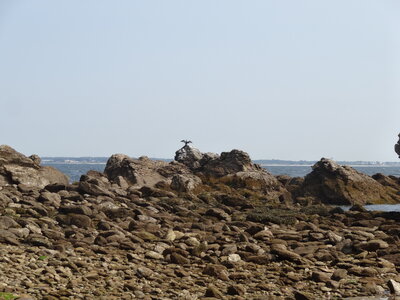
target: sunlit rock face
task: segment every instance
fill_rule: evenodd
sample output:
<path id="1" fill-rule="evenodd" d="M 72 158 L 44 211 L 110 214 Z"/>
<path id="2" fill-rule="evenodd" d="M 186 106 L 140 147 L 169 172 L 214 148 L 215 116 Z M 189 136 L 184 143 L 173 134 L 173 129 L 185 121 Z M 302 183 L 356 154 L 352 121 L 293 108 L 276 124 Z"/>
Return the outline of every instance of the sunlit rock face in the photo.
<path id="1" fill-rule="evenodd" d="M 50 184 L 57 184 L 68 185 L 68 177 L 56 169 L 48 166 L 40 166 L 40 159 L 36 154 L 28 157 L 18 152 L 9 146 L 5 145 L 0 145 L 0 186 L 3 186 L 13 184 L 21 184 L 32 187 L 42 188 Z"/>

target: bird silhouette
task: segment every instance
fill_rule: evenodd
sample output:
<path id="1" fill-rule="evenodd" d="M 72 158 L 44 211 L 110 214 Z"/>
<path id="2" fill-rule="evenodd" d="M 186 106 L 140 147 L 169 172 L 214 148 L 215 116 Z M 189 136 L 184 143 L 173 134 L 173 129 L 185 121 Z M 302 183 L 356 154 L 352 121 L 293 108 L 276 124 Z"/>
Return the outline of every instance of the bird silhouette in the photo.
<path id="1" fill-rule="evenodd" d="M 181 142 L 185 143 L 184 147 L 193 142 L 189 140 L 181 140 Z"/>

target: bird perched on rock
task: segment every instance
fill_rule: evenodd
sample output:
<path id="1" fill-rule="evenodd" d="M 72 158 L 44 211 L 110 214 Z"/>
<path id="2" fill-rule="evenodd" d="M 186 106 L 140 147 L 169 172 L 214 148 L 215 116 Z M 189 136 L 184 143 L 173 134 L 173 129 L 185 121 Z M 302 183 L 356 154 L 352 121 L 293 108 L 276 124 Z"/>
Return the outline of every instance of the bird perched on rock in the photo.
<path id="1" fill-rule="evenodd" d="M 400 159 L 400 134 L 398 135 L 399 139 L 397 143 L 394 148 L 395 148 L 395 151 L 399 156 Z"/>
<path id="2" fill-rule="evenodd" d="M 185 147 L 189 144 L 193 142 L 189 140 L 181 140 L 181 142 L 185 143 L 184 147 Z"/>

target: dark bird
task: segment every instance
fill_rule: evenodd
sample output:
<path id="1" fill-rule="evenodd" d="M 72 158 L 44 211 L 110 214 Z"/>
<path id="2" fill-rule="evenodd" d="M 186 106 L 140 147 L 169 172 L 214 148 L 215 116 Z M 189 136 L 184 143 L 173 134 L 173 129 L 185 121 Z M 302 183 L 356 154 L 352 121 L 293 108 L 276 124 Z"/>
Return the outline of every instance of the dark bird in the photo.
<path id="1" fill-rule="evenodd" d="M 193 142 L 189 140 L 181 140 L 181 142 L 185 143 L 184 147 Z"/>

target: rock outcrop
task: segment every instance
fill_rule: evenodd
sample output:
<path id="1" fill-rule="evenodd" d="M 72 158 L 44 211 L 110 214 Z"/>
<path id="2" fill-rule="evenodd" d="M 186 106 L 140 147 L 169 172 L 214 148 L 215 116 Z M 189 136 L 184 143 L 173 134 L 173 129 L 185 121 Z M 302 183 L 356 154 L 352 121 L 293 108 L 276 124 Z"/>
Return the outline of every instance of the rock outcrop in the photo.
<path id="1" fill-rule="evenodd" d="M 312 167 L 313 171 L 306 176 L 302 185 L 304 197 L 311 197 L 316 202 L 334 205 L 373 204 L 386 203 L 400 203 L 400 197 L 397 190 L 389 189 L 376 180 L 348 166 L 342 166 L 331 160 L 323 158 Z"/>
<path id="2" fill-rule="evenodd" d="M 6 145 L 2 145 L 0 148 L 0 186 L 3 186 L 11 184 L 22 184 L 26 186 L 42 188 L 50 184 L 57 184 L 68 185 L 68 177 L 56 169 L 48 166 L 40 166 L 40 158 L 36 155 L 32 155 L 31 157 L 27 157 Z"/>
<path id="3" fill-rule="evenodd" d="M 194 171 L 182 163 L 153 162 L 145 158 L 135 160 L 123 155 L 116 155 L 109 159 L 106 173 L 90 171 L 77 183 L 27 187 L 23 184 L 10 184 L 0 187 L 0 296 L 9 299 L 261 299 L 343 299 L 363 296 L 387 297 L 389 293 L 398 294 L 400 278 L 400 213 L 367 212 L 359 205 L 348 211 L 323 205 L 302 207 L 276 204 L 269 201 L 253 202 L 248 200 L 270 193 L 262 190 L 231 186 L 231 181 L 224 185 L 224 179 L 244 174 L 264 177 L 264 173 L 253 165 L 246 154 L 235 152 L 221 155 L 224 159 L 210 164 L 208 173 L 206 164 L 201 164 Z M 315 185 L 315 198 L 319 192 L 348 196 L 349 186 L 362 186 L 363 176 L 327 160 L 321 160 L 315 167 L 309 183 Z M 6 149 L 11 155 L 2 156 L 2 173 L 4 165 L 19 165 L 21 174 L 27 169 L 41 169 L 34 161 Z M 398 177 L 377 175 L 372 180 L 383 187 L 396 189 Z M 280 176 L 278 183 L 293 187 L 293 192 L 308 181 Z M 203 175 L 208 174 L 209 181 L 200 182 Z"/>
<path id="4" fill-rule="evenodd" d="M 282 185 L 274 176 L 258 165 L 253 163 L 247 153 L 236 149 L 229 152 L 222 152 L 221 155 L 210 153 L 202 153 L 197 149 L 187 145 L 177 151 L 175 156 L 175 160 L 187 166 L 193 173 L 201 178 L 205 184 L 208 184 L 217 182 L 225 184 L 234 188 L 241 188 L 258 191 L 262 191 L 270 199 L 279 199 L 283 194 L 286 198 L 290 198 L 289 194 Z"/>
<path id="5" fill-rule="evenodd" d="M 200 184 L 202 183 L 201 179 L 194 175 L 186 165 L 175 162 L 169 162 L 151 160 L 146 157 L 141 157 L 138 159 L 134 159 L 122 154 L 116 154 L 111 156 L 107 162 L 104 172 L 110 181 L 115 182 L 120 181 L 121 177 L 129 186 L 139 187 L 138 188 L 146 186 L 151 187 L 155 187 L 158 185 L 165 186 L 169 186 L 174 190 L 181 192 L 188 192 L 196 188 Z"/>
<path id="6" fill-rule="evenodd" d="M 394 147 L 395 149 L 395 151 L 398 155 L 400 159 L 400 134 L 397 136 L 399 136 L 399 140 L 398 141 L 395 145 Z"/>

